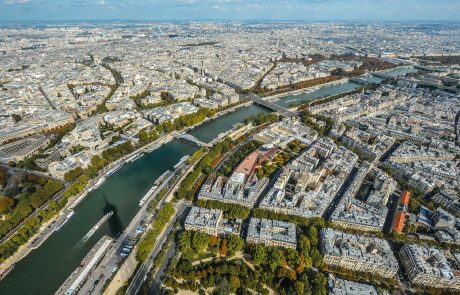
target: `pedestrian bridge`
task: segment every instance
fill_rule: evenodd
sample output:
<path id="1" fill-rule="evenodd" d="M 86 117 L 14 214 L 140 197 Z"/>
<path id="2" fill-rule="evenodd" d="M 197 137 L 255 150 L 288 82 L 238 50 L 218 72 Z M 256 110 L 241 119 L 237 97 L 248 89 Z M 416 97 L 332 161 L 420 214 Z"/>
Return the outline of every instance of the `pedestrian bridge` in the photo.
<path id="1" fill-rule="evenodd" d="M 209 144 L 202 141 L 201 141 L 195 137 L 189 134 L 188 134 L 185 133 L 180 135 L 174 136 L 178 139 L 184 140 L 195 144 L 201 147 L 209 147 Z"/>

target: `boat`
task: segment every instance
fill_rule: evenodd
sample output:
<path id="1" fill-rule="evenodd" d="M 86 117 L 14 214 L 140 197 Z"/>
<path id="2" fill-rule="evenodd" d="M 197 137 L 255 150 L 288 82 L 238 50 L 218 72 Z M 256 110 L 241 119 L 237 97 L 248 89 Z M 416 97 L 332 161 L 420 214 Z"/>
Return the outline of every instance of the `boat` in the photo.
<path id="1" fill-rule="evenodd" d="M 180 159 L 176 165 L 174 165 L 174 169 L 176 169 L 182 165 L 189 157 L 187 154 L 186 156 L 184 156 Z"/>
<path id="2" fill-rule="evenodd" d="M 154 184 L 151 189 L 147 192 L 139 202 L 139 207 L 142 207 L 145 203 L 147 200 L 151 195 L 158 187 L 158 185 Z"/>
<path id="3" fill-rule="evenodd" d="M 102 224 L 103 224 L 113 215 L 113 211 L 110 211 L 110 212 L 103 216 L 90 230 L 85 236 L 84 239 L 86 240 L 90 238 L 99 228 Z"/>
<path id="4" fill-rule="evenodd" d="M 148 153 L 149 153 L 157 149 L 161 146 L 161 143 L 157 143 L 155 144 L 151 147 L 146 150 Z"/>
<path id="5" fill-rule="evenodd" d="M 136 154 L 131 157 L 127 159 L 127 162 L 133 162 L 135 161 L 144 155 L 143 153 L 139 153 L 137 154 Z"/>
<path id="6" fill-rule="evenodd" d="M 67 223 L 67 222 L 75 213 L 72 209 L 71 211 L 66 217 L 59 225 L 55 227 L 55 231 L 56 231 L 60 230 L 62 226 L 66 223 Z"/>
<path id="7" fill-rule="evenodd" d="M 89 191 L 88 190 L 88 189 L 84 191 L 72 204 L 70 208 L 72 210 L 74 209 L 76 205 L 80 203 L 80 201 L 84 199 L 87 195 Z"/>
<path id="8" fill-rule="evenodd" d="M 107 176 L 110 176 L 111 175 L 120 169 L 123 165 L 124 164 L 119 163 L 121 164 L 119 164 L 115 166 L 106 173 Z"/>
<path id="9" fill-rule="evenodd" d="M 166 180 L 167 176 L 168 178 L 169 176 L 172 172 L 169 170 L 165 171 L 154 183 L 154 185 L 158 185 L 157 186 L 165 180 Z"/>
<path id="10" fill-rule="evenodd" d="M 92 187 L 88 189 L 88 192 L 92 192 L 91 191 L 98 188 L 106 179 L 106 177 L 104 176 L 98 180 Z"/>

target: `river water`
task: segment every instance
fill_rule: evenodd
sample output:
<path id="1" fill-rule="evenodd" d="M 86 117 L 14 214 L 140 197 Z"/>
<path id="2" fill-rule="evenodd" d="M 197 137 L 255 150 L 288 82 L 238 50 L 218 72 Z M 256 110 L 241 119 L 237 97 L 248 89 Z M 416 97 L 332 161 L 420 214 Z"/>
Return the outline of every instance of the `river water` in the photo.
<path id="1" fill-rule="evenodd" d="M 53 294 L 79 264 L 84 257 L 103 235 L 118 236 L 130 222 L 139 209 L 138 204 L 140 200 L 150 188 L 156 179 L 167 170 L 172 170 L 174 165 L 185 155 L 190 155 L 198 148 L 194 145 L 177 140 L 173 140 L 163 145 L 155 151 L 145 155 L 133 163 L 128 163 L 111 176 L 97 189 L 89 193 L 87 197 L 74 209 L 75 214 L 61 229 L 46 240 L 41 247 L 33 251 L 26 257 L 16 264 L 15 268 L 0 282 L 0 295 L 44 295 Z M 208 122 L 196 128 L 188 133 L 205 142 L 209 142 L 215 138 L 221 133 L 231 129 L 233 125 L 261 112 L 269 112 L 265 109 L 257 106 L 251 105 Z M 360 86 L 359 84 L 348 82 L 342 84 L 324 87 L 309 93 L 287 96 L 280 99 L 277 104 L 286 107 L 293 103 L 310 101 L 321 97 L 328 96 L 350 91 Z M 89 238 L 85 240 L 86 233 L 107 213 L 114 210 L 114 215 Z M 397 76 L 412 72 L 413 68 L 392 70 L 386 74 Z"/>
<path id="2" fill-rule="evenodd" d="M 362 85 L 357 83 L 351 82 L 348 82 L 340 84 L 332 85 L 323 87 L 313 91 L 294 95 L 288 95 L 279 99 L 274 103 L 283 107 L 288 108 L 292 105 L 296 105 L 300 103 L 304 103 L 315 100 L 319 98 L 327 96 L 331 96 L 354 90 L 362 86 Z M 416 68 L 410 67 L 398 67 L 385 72 L 386 75 L 394 77 L 406 75 L 408 73 L 417 72 Z M 362 78 L 370 82 L 375 83 L 380 83 L 385 79 L 371 75 L 363 75 Z"/>
<path id="3" fill-rule="evenodd" d="M 83 258 L 103 235 L 118 236 L 130 222 L 139 209 L 138 204 L 140 200 L 153 184 L 156 179 L 168 169 L 172 170 L 174 165 L 185 155 L 190 155 L 198 148 L 194 145 L 178 140 L 172 140 L 151 153 L 145 155 L 132 163 L 128 163 L 111 176 L 97 189 L 89 193 L 87 197 L 74 209 L 75 215 L 57 232 L 53 233 L 42 245 L 16 264 L 15 268 L 0 282 L 0 295 L 29 295 L 53 294 L 80 263 Z M 265 109 L 257 106 L 251 105 L 208 122 L 194 129 L 191 133 L 200 140 L 208 142 L 215 138 L 220 133 L 231 129 L 234 124 L 242 121 L 251 116 L 261 112 L 269 112 Z M 85 241 L 85 236 L 90 230 L 106 213 L 114 210 L 114 215 L 89 238 Z"/>

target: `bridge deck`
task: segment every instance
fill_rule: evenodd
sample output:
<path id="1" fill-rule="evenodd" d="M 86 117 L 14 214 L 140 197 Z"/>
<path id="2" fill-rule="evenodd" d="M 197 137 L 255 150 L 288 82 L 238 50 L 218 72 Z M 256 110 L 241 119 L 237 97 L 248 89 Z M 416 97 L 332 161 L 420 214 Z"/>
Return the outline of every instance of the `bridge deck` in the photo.
<path id="1" fill-rule="evenodd" d="M 257 94 L 251 94 L 247 96 L 256 104 L 258 104 L 277 112 L 281 113 L 283 115 L 290 117 L 297 116 L 297 114 L 285 108 L 268 101 L 264 100 L 256 95 Z"/>
<path id="2" fill-rule="evenodd" d="M 195 137 L 189 134 L 182 134 L 175 137 L 178 139 L 180 139 L 188 141 L 194 143 L 199 146 L 209 146 L 209 144 L 202 141 L 201 141 Z"/>

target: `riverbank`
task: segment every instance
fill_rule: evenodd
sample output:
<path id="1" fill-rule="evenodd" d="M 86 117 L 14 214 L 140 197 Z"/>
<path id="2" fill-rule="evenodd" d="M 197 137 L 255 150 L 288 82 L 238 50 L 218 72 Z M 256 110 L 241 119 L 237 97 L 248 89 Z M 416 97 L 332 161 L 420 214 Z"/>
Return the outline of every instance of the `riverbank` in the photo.
<path id="1" fill-rule="evenodd" d="M 272 95 L 267 95 L 262 98 L 272 102 L 291 95 L 298 95 L 302 94 L 309 93 L 319 90 L 326 87 L 338 85 L 343 84 L 349 82 L 349 78 L 345 78 L 338 80 L 306 88 L 290 91 L 285 92 Z"/>
<path id="2" fill-rule="evenodd" d="M 129 284 L 126 294 L 132 294 L 137 291 L 143 281 L 152 267 L 154 257 L 155 257 L 165 240 L 165 233 L 169 234 L 172 229 L 172 221 L 182 214 L 186 208 L 191 206 L 191 203 L 185 202 L 181 199 L 174 203 L 174 194 L 179 189 L 183 182 L 191 172 L 195 170 L 205 155 L 204 153 L 203 155 L 190 164 L 175 183 L 164 196 L 157 209 L 161 206 L 162 203 L 167 203 L 171 202 L 175 204 L 176 210 L 175 214 L 168 224 L 168 225 L 159 235 L 152 246 L 152 250 L 143 264 L 139 268 L 139 263 L 133 258 L 138 247 L 138 244 L 134 247 L 133 251 L 128 258 L 122 265 L 115 276 L 112 279 L 108 287 L 104 292 L 104 295 L 113 295 L 128 282 Z M 212 141 L 214 145 L 224 140 L 225 136 L 229 131 L 221 133 Z M 253 130 L 260 127 L 259 125 L 248 130 L 242 135 L 247 134 Z M 239 148 L 236 146 L 225 154 L 225 157 L 234 150 Z M 147 231 L 143 235 L 144 237 L 147 233 Z"/>
<path id="3" fill-rule="evenodd" d="M 281 99 L 288 96 L 306 94 L 321 90 L 321 89 L 342 84 L 350 82 L 350 78 L 346 77 L 345 78 L 338 80 L 306 88 L 285 92 L 277 94 L 264 96 L 263 99 L 273 102 Z M 374 74 L 383 74 L 392 73 L 400 71 L 407 69 L 413 69 L 413 66 L 398 66 L 393 68 L 384 70 L 368 72 L 360 76 L 354 77 L 355 78 L 365 78 L 370 75 L 371 76 Z"/>
<path id="4" fill-rule="evenodd" d="M 195 125 L 186 128 L 180 131 L 174 131 L 160 137 L 156 140 L 145 145 L 137 149 L 131 153 L 127 154 L 112 162 L 102 169 L 96 177 L 90 180 L 84 190 L 77 195 L 70 197 L 66 205 L 60 210 L 58 214 L 42 225 L 36 234 L 32 237 L 23 245 L 15 253 L 2 263 L 0 267 L 0 274 L 5 273 L 10 271 L 12 266 L 17 263 L 28 255 L 34 250 L 39 248 L 45 241 L 53 235 L 54 231 L 52 225 L 56 223 L 62 218 L 66 217 L 65 211 L 74 208 L 88 196 L 88 188 L 93 186 L 104 177 L 107 177 L 106 173 L 118 165 L 125 165 L 128 159 L 137 154 L 142 153 L 150 153 L 173 140 L 175 135 L 192 130 L 202 125 L 207 122 L 217 119 L 226 114 L 236 111 L 241 108 L 252 105 L 252 101 L 248 102 L 244 102 L 217 113 L 213 116 L 202 121 Z M 32 244 L 38 239 L 40 239 L 40 243 L 36 245 Z M 3 279 L 9 274 L 7 274 L 1 278 Z"/>
<path id="5" fill-rule="evenodd" d="M 192 126 L 186 128 L 180 131 L 181 134 L 186 133 L 200 126 L 213 120 L 217 119 L 222 116 L 235 111 L 243 107 L 246 107 L 252 105 L 253 103 L 252 101 L 248 101 L 246 102 L 240 103 L 234 106 L 216 113 L 214 116 L 207 118 L 204 120 Z"/>

